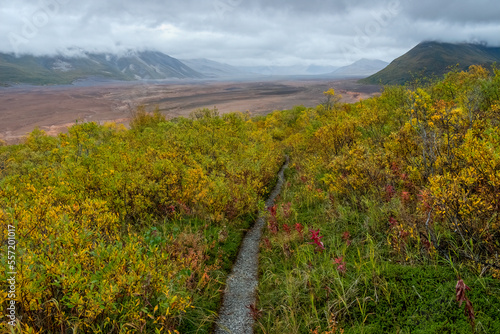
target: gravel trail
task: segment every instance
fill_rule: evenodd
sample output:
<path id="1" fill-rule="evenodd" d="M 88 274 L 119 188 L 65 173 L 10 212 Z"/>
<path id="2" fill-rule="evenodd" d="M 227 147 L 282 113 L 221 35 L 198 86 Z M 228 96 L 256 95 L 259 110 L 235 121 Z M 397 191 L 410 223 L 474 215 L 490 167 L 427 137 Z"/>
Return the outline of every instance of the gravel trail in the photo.
<path id="1" fill-rule="evenodd" d="M 259 246 L 262 233 L 262 229 L 265 225 L 266 221 L 264 217 L 264 213 L 261 212 L 255 224 L 246 235 L 242 242 L 241 247 L 231 273 L 227 278 L 225 291 L 223 301 L 215 331 L 216 334 L 242 334 L 253 333 L 253 327 L 254 319 L 252 318 L 249 306 L 256 303 L 256 290 L 258 283 L 258 260 Z M 274 200 L 281 190 L 284 180 L 284 170 L 287 166 L 290 159 L 286 156 L 286 161 L 278 173 L 278 181 L 275 187 L 266 201 L 266 208 L 270 207 L 274 204 Z"/>

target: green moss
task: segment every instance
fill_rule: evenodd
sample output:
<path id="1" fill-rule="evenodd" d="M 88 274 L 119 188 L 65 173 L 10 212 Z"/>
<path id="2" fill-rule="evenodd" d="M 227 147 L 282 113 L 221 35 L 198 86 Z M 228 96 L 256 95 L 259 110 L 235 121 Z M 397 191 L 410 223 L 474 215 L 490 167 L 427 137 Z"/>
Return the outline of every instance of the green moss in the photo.
<path id="1" fill-rule="evenodd" d="M 457 282 L 457 276 L 453 269 L 447 265 L 429 266 L 407 266 L 395 264 L 388 264 L 385 269 L 376 278 L 369 281 L 367 290 L 381 291 L 378 296 L 378 300 L 372 300 L 368 303 L 366 321 L 358 308 L 353 308 L 341 322 L 348 333 L 436 333 L 440 332 L 449 333 L 471 333 L 471 327 L 464 313 L 464 304 L 460 307 L 455 298 L 455 286 Z M 500 281 L 489 278 L 478 278 L 468 273 L 463 280 L 472 289 L 466 293 L 472 303 L 476 317 L 476 328 L 477 332 L 492 333 L 498 332 L 500 322 L 495 315 L 500 313 Z M 386 284 L 389 290 L 377 289 L 381 280 Z"/>

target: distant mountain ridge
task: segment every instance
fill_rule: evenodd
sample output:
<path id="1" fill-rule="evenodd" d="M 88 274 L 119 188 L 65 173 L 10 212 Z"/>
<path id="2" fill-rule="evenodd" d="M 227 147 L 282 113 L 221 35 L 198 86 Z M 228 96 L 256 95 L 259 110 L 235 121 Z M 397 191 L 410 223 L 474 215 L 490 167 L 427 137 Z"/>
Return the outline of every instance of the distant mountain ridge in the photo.
<path id="1" fill-rule="evenodd" d="M 420 77 L 424 77 L 441 76 L 449 71 L 450 67 L 458 65 L 459 69 L 465 70 L 471 65 L 480 65 L 489 66 L 496 62 L 500 62 L 500 47 L 490 47 L 480 44 L 458 44 L 435 42 L 432 41 L 428 42 L 422 42 L 403 55 L 393 61 L 384 69 L 365 79 L 361 80 L 362 83 L 380 84 L 403 84 L 412 80 L 415 76 Z"/>
<path id="2" fill-rule="evenodd" d="M 365 77 L 373 74 L 381 70 L 386 67 L 389 63 L 381 60 L 375 59 L 367 59 L 363 58 L 349 65 L 339 68 L 331 73 L 332 76 L 339 77 Z"/>
<path id="3" fill-rule="evenodd" d="M 303 76 L 334 79 L 367 77 L 385 67 L 387 63 L 379 60 L 361 59 L 347 66 L 339 67 L 324 65 L 260 66 L 237 67 L 207 59 L 190 59 L 180 60 L 157 51 L 129 51 L 120 55 L 108 53 L 94 53 L 77 50 L 78 54 L 72 56 L 66 55 L 44 56 L 25 55 L 17 56 L 10 54 L 0 53 L 0 86 L 16 84 L 53 85 L 62 84 L 69 84 L 82 80 L 101 81 L 114 80 L 118 81 L 135 80 L 194 79 L 250 79 L 263 76 L 268 77 L 278 76 L 285 77 Z"/>
<path id="4" fill-rule="evenodd" d="M 113 80 L 167 79 L 172 78 L 204 78 L 204 75 L 194 70 L 180 61 L 163 53 L 155 51 L 131 51 L 121 55 L 116 55 L 105 53 L 84 53 L 78 56 L 39 56 L 25 55 L 17 57 L 11 54 L 0 53 L 0 83 L 7 84 L 19 83 L 40 84 L 69 84 L 76 80 L 95 76 Z"/>
<path id="5" fill-rule="evenodd" d="M 331 66 L 314 65 L 305 66 L 301 65 L 281 66 L 253 66 L 239 67 L 241 70 L 252 73 L 271 76 L 287 76 L 291 75 L 310 76 L 319 76 L 323 78 L 360 78 L 369 76 L 379 71 L 388 65 L 388 63 L 381 60 L 373 59 L 361 59 L 346 66 L 339 67 Z"/>

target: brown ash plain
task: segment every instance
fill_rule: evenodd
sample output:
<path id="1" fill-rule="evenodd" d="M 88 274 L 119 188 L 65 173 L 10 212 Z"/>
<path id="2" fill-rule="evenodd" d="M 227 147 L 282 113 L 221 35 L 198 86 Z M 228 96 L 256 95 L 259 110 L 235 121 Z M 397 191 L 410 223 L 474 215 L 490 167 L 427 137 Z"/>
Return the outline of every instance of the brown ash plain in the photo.
<path id="1" fill-rule="evenodd" d="M 127 125 L 134 111 L 140 105 L 145 105 L 148 110 L 152 110 L 157 106 L 167 118 L 189 115 L 192 111 L 202 108 L 217 108 L 221 114 L 235 111 L 248 112 L 252 115 L 263 115 L 276 110 L 289 109 L 297 105 L 313 107 L 325 101 L 324 91 L 334 87 L 336 93 L 341 94 L 343 102 L 351 103 L 377 95 L 381 90 L 380 86 L 359 84 L 355 80 L 281 79 L 249 82 L 241 81 L 226 82 L 214 81 L 142 82 L 102 82 L 61 86 L 28 86 L 24 85 L 0 88 L 0 139 L 9 143 L 17 143 L 37 126 L 50 135 L 56 135 L 77 122 L 115 122 Z"/>

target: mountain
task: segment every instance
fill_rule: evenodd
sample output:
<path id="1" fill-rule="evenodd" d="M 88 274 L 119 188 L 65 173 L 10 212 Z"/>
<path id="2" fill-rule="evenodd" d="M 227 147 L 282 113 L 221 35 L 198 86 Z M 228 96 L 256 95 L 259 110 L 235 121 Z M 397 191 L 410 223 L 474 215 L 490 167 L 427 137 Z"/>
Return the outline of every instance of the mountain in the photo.
<path id="1" fill-rule="evenodd" d="M 193 78 L 203 78 L 202 74 L 194 70 L 177 59 L 160 52 L 151 51 L 137 52 L 134 51 L 124 56 L 115 56 L 107 55 L 104 60 L 110 63 L 112 67 L 117 67 L 128 77 L 139 80 L 144 79 Z"/>
<path id="2" fill-rule="evenodd" d="M 202 74 L 190 68 L 178 60 L 160 52 L 150 51 L 131 51 L 121 55 L 117 55 L 101 53 L 83 53 L 78 56 L 39 56 L 25 55 L 18 57 L 11 54 L 0 53 L 0 83 L 6 84 L 11 83 L 48 84 L 68 84 L 79 79 L 91 77 L 99 77 L 111 80 L 167 79 L 172 78 L 204 78 Z"/>
<path id="3" fill-rule="evenodd" d="M 227 64 L 202 58 L 200 59 L 182 59 L 181 61 L 182 63 L 209 78 L 221 78 L 240 77 L 245 76 L 250 74 L 245 72 L 238 68 Z"/>
<path id="4" fill-rule="evenodd" d="M 403 84 L 411 80 L 416 76 L 430 77 L 435 76 L 441 76 L 449 71 L 449 67 L 458 65 L 458 68 L 463 70 L 474 64 L 489 66 L 495 62 L 500 62 L 500 47 L 490 47 L 480 44 L 456 44 L 436 42 L 422 42 L 406 53 L 393 61 L 384 69 L 365 79 L 360 81 L 364 83 L 379 84 Z"/>
<path id="5" fill-rule="evenodd" d="M 371 59 L 361 59 L 351 64 L 340 68 L 329 74 L 332 76 L 345 78 L 352 77 L 366 77 L 375 73 L 385 68 L 389 64 L 386 62 L 381 60 Z"/>

